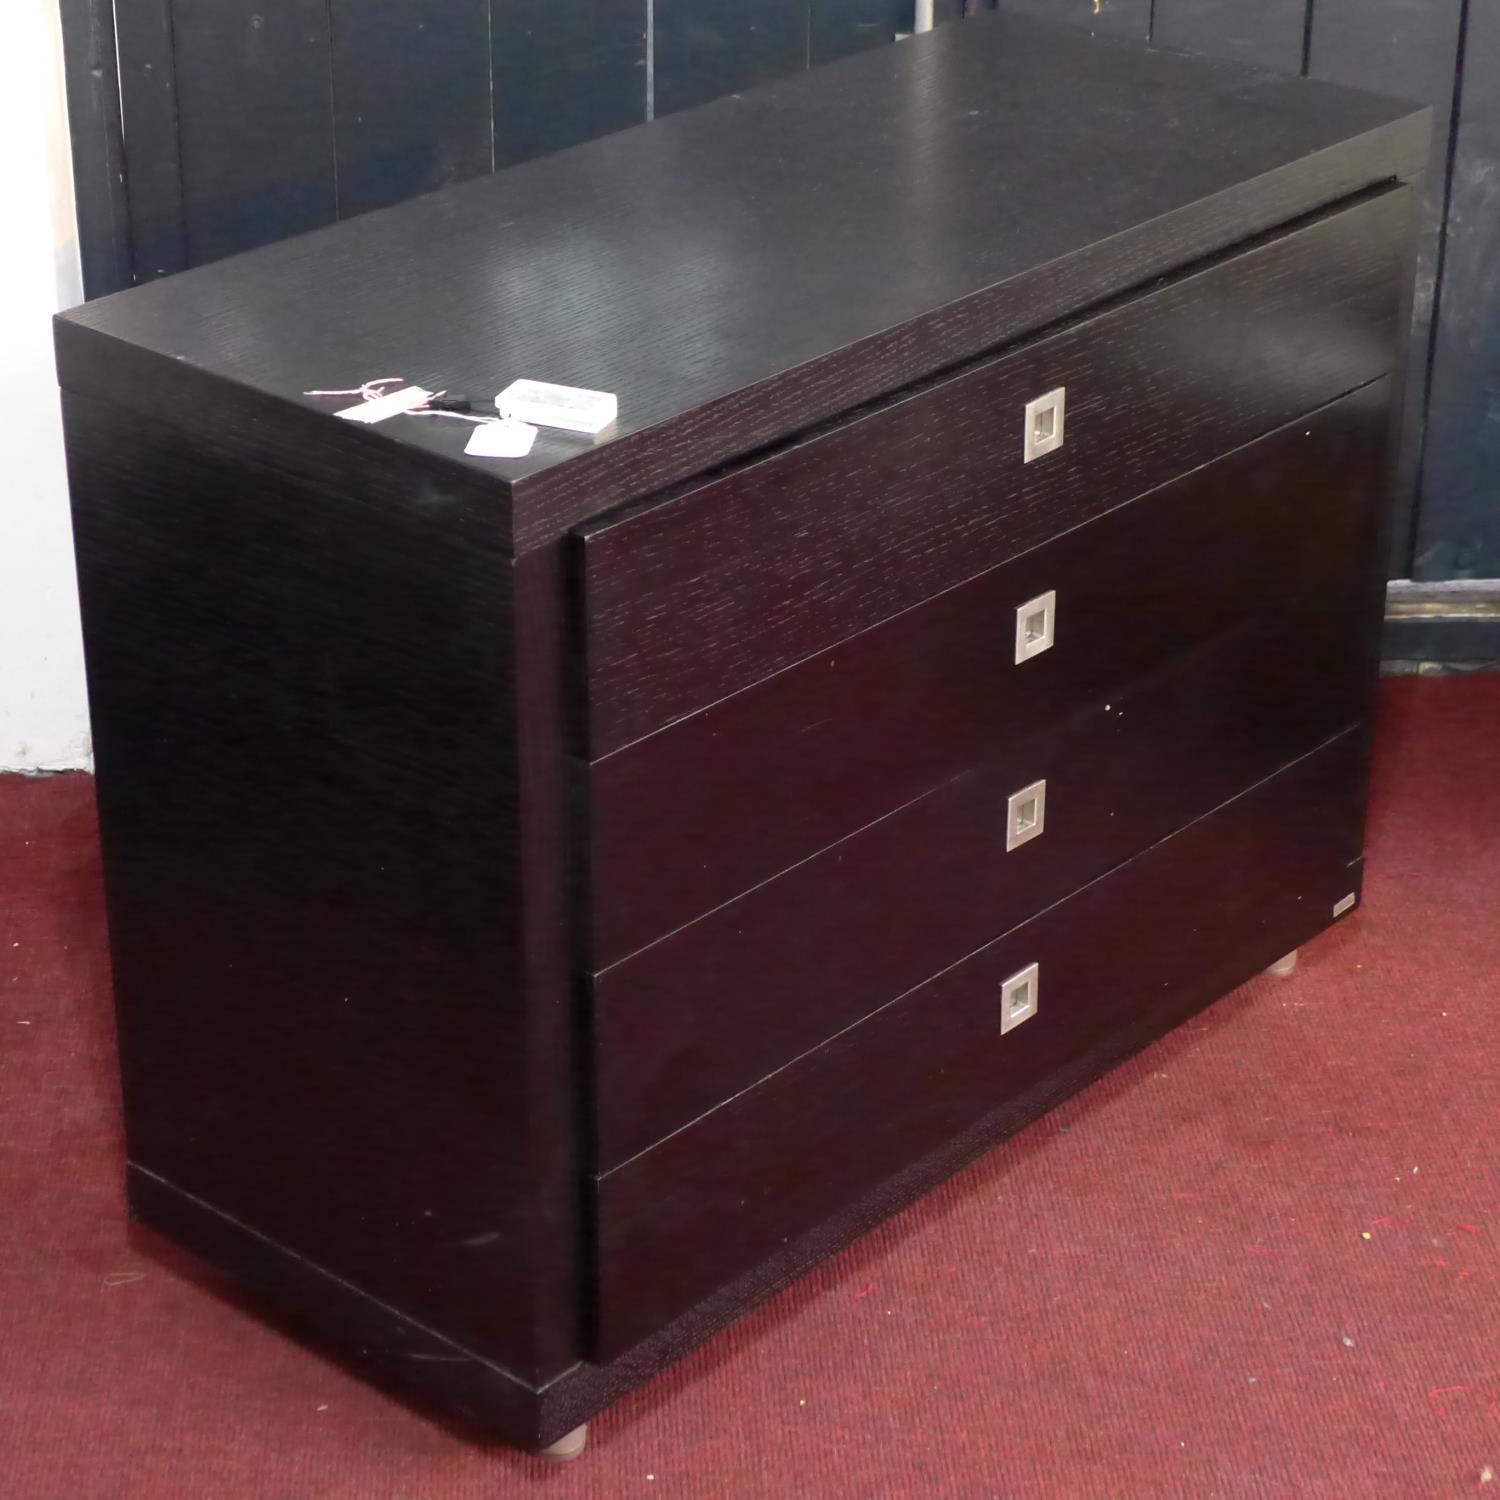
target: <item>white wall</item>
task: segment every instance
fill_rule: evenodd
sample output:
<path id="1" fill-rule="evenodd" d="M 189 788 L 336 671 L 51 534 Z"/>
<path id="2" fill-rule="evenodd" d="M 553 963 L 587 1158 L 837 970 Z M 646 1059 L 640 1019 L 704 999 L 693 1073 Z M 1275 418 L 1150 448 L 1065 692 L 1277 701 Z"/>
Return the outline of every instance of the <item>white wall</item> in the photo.
<path id="1" fill-rule="evenodd" d="M 55 310 L 81 301 L 56 0 L 4 0 L 4 46 L 0 48 L 0 138 L 6 142 L 3 188 L 5 211 L 0 221 L 0 432 L 5 436 L 0 473 L 0 771 L 78 768 L 90 764 L 90 751 L 58 401 L 49 320 Z"/>

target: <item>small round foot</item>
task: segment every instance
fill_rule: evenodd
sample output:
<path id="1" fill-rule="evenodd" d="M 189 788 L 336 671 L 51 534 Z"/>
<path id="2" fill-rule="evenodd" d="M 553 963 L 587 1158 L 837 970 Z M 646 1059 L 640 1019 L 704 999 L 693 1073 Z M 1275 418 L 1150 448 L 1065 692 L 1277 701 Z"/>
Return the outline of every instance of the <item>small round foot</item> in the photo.
<path id="1" fill-rule="evenodd" d="M 581 1455 L 586 1447 L 588 1432 L 588 1424 L 582 1424 L 548 1447 L 541 1450 L 541 1456 L 557 1462 L 565 1462 L 575 1459 Z"/>
<path id="2" fill-rule="evenodd" d="M 1266 971 L 1269 974 L 1281 977 L 1286 977 L 1291 975 L 1297 970 L 1299 950 L 1295 949 L 1270 965 Z"/>

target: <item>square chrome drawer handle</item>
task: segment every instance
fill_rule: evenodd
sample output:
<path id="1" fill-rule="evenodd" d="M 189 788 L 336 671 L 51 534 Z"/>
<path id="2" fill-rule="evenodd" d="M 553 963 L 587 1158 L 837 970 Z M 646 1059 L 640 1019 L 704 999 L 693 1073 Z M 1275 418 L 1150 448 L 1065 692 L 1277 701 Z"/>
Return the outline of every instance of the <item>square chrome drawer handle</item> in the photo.
<path id="1" fill-rule="evenodd" d="M 1006 850 L 1010 852 L 1042 834 L 1045 824 L 1046 798 L 1046 779 L 1031 784 L 1011 795 L 1008 800 Z"/>
<path id="2" fill-rule="evenodd" d="M 1039 963 L 1033 963 L 1003 981 L 1001 987 L 1002 1014 L 1001 1031 L 1003 1035 L 1037 1014 L 1039 991 Z"/>
<path id="3" fill-rule="evenodd" d="M 1059 387 L 1026 403 L 1023 439 L 1023 463 L 1029 463 L 1062 447 L 1064 442 L 1066 387 Z"/>
<path id="4" fill-rule="evenodd" d="M 1048 590 L 1016 608 L 1015 639 L 1015 663 L 1019 664 L 1050 649 L 1054 643 L 1056 611 L 1056 592 Z"/>

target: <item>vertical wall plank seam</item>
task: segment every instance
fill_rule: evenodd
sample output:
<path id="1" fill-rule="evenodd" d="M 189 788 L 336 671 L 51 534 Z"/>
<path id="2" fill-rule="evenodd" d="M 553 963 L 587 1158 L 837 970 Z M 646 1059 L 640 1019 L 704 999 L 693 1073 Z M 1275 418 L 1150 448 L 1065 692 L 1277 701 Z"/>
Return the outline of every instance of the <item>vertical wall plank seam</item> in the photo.
<path id="1" fill-rule="evenodd" d="M 646 0 L 646 98 L 645 118 L 648 123 L 655 120 L 656 45 L 655 10 L 655 0 Z"/>
<path id="2" fill-rule="evenodd" d="M 496 135 L 497 128 L 496 97 L 494 54 L 494 8 L 495 0 L 489 0 L 486 10 L 487 30 L 487 47 L 486 54 L 489 60 L 489 121 L 490 171 L 493 176 L 497 169 L 497 158 Z"/>
<path id="3" fill-rule="evenodd" d="M 134 280 L 118 54 L 118 41 L 112 0 L 63 0 L 60 8 L 69 139 L 73 173 L 74 209 L 86 299 L 123 289 Z"/>
<path id="4" fill-rule="evenodd" d="M 174 0 L 116 0 L 112 10 L 124 169 L 126 176 L 125 211 L 131 245 L 131 283 L 137 284 L 183 269 L 189 264 L 182 129 L 177 82 L 177 15 Z"/>
<path id="5" fill-rule="evenodd" d="M 1453 94 L 1445 159 L 1441 215 L 1439 221 L 1432 304 L 1425 354 L 1422 420 L 1415 465 L 1417 492 L 1408 520 L 1408 534 L 1404 542 L 1403 551 L 1409 576 L 1414 572 L 1420 519 L 1424 499 L 1425 461 L 1430 425 L 1430 414 L 1438 335 L 1441 323 L 1445 273 L 1457 154 L 1462 116 L 1462 107 L 1471 0 L 1460 0 Z"/>
<path id="6" fill-rule="evenodd" d="M 326 0 L 325 6 L 327 21 L 327 65 L 329 112 L 332 150 L 332 177 L 334 222 L 340 221 L 341 215 L 339 169 L 339 142 L 340 124 L 337 105 L 335 54 L 335 33 L 334 0 Z M 493 129 L 491 150 L 493 155 Z"/>
<path id="7" fill-rule="evenodd" d="M 182 132 L 181 110 L 178 102 L 176 58 L 176 17 L 175 4 L 167 7 L 167 44 L 170 63 L 170 86 L 172 101 L 172 137 L 174 145 L 175 177 L 178 212 L 178 232 L 185 269 L 187 260 L 187 229 L 185 183 L 183 169 Z"/>
<path id="8" fill-rule="evenodd" d="M 1305 11 L 1300 75 L 1304 77 L 1309 76 L 1313 41 L 1315 0 L 1307 0 Z"/>
<path id="9" fill-rule="evenodd" d="M 175 5 L 169 4 L 165 7 L 168 84 L 172 102 L 171 135 L 173 146 L 173 176 L 175 181 L 177 210 L 177 235 L 181 247 L 182 261 L 180 269 L 187 269 L 187 231 L 185 185 L 183 171 L 181 111 L 177 101 L 176 71 L 176 16 Z M 116 19 L 117 51 L 117 67 L 119 63 L 118 38 L 118 23 Z M 138 283 L 141 279 L 138 266 L 133 277 Z M 126 161 L 128 170 L 129 148 L 126 144 Z M 113 7 L 117 10 L 119 0 L 114 0 Z M 124 94 L 121 90 L 122 110 Z"/>

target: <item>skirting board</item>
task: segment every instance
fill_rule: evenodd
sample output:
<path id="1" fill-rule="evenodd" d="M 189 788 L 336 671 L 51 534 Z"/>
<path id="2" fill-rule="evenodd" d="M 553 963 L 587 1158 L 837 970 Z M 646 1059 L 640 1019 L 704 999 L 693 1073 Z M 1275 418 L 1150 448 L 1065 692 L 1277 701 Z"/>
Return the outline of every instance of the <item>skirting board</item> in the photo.
<path id="1" fill-rule="evenodd" d="M 1473 668 L 1488 665 L 1500 666 L 1500 579 L 1423 582 L 1396 580 L 1389 585 L 1382 643 L 1382 658 L 1388 670 L 1412 663 L 1428 663 Z"/>

